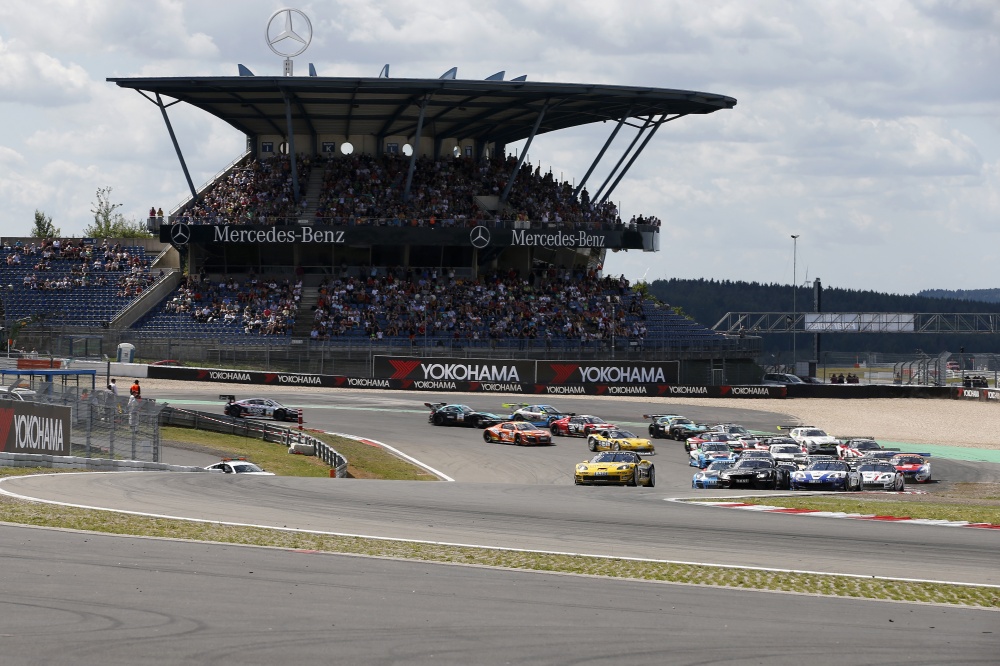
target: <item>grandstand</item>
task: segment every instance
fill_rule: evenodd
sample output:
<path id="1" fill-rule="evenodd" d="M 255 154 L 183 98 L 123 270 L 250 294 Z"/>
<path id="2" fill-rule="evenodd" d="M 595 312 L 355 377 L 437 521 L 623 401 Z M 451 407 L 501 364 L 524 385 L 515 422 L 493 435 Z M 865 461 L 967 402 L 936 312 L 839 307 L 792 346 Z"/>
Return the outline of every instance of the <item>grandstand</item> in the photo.
<path id="1" fill-rule="evenodd" d="M 676 119 L 734 107 L 735 99 L 713 94 L 649 88 L 491 80 L 288 77 L 109 78 L 121 88 L 135 89 L 160 107 L 169 126 L 165 96 L 214 114 L 246 134 L 248 151 L 200 190 L 187 178 L 191 195 L 164 219 L 149 218 L 163 252 L 184 268 L 184 277 L 158 273 L 143 248 L 127 247 L 130 269 L 114 271 L 83 262 L 51 261 L 44 291 L 28 283 L 29 266 L 3 266 L 5 320 L 37 315 L 49 326 L 110 327 L 109 336 L 149 349 L 169 340 L 170 359 L 189 352 L 192 361 L 206 360 L 212 347 L 259 346 L 307 359 L 363 348 L 369 353 L 405 349 L 408 353 L 691 359 L 700 378 L 726 366 L 751 365 L 760 340 L 716 333 L 637 292 L 624 277 L 603 275 L 607 251 L 658 251 L 660 220 L 651 214 L 622 221 L 610 195 L 659 127 Z M 545 132 L 610 120 L 613 132 L 579 182 L 562 182 L 526 160 L 527 146 L 518 157 L 506 154 L 507 145 Z M 622 128 L 636 135 L 602 185 L 587 185 L 589 178 Z M 74 284 L 64 292 L 50 287 L 57 276 Z M 86 253 L 101 252 L 93 243 L 79 243 Z M 126 282 L 136 266 L 132 290 Z"/>

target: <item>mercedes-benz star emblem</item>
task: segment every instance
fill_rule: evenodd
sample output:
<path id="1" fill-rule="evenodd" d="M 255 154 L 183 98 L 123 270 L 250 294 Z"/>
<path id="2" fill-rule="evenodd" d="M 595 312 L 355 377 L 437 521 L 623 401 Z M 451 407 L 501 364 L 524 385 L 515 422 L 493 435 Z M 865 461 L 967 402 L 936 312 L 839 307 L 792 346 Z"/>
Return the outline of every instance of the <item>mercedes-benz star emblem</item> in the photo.
<path id="1" fill-rule="evenodd" d="M 284 58 L 291 58 L 300 54 L 310 45 L 312 37 L 312 27 L 309 19 L 300 9 L 284 8 L 275 12 L 268 21 L 265 37 L 269 48 L 277 55 Z M 278 49 L 292 49 L 284 52 Z M 293 26 L 293 14 L 296 15 Z M 296 25 L 301 33 L 295 30 Z"/>
<path id="2" fill-rule="evenodd" d="M 470 234 L 470 240 L 472 245 L 477 249 L 482 249 L 489 245 L 491 238 L 489 230 L 483 226 L 478 226 L 473 228 Z"/>
<path id="3" fill-rule="evenodd" d="M 182 246 L 185 245 L 189 242 L 191 235 L 191 231 L 188 224 L 184 223 L 173 224 L 170 230 L 170 234 L 171 240 L 174 245 Z"/>

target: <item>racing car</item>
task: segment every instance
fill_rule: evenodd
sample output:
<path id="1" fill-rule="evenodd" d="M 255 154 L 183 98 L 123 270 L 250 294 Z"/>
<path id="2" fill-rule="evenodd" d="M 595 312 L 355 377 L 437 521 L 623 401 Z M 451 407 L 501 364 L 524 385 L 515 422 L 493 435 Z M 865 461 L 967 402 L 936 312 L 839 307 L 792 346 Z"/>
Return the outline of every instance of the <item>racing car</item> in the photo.
<path id="1" fill-rule="evenodd" d="M 588 437 L 588 447 L 592 452 L 612 450 L 632 450 L 651 454 L 655 453 L 655 449 L 649 439 L 637 437 L 633 432 L 616 428 L 605 428 L 593 431 Z"/>
<path id="2" fill-rule="evenodd" d="M 423 403 L 431 410 L 427 421 L 436 426 L 459 426 L 479 428 L 484 428 L 498 424 L 509 419 L 492 413 L 477 411 L 466 405 L 462 404 L 434 403 Z"/>
<path id="3" fill-rule="evenodd" d="M 668 437 L 668 429 L 672 421 L 676 419 L 683 419 L 684 417 L 674 414 L 644 414 L 642 418 L 650 419 L 650 423 L 648 427 L 649 438 L 663 438 Z"/>
<path id="4" fill-rule="evenodd" d="M 809 454 L 816 454 L 822 451 L 833 451 L 835 454 L 835 450 L 840 441 L 834 437 L 829 435 L 824 431 L 813 426 L 804 426 L 795 428 L 790 431 L 790 435 L 795 441 L 804 446 Z"/>
<path id="5" fill-rule="evenodd" d="M 856 470 L 851 468 L 846 462 L 827 456 L 823 456 L 814 458 L 805 469 L 792 472 L 790 476 L 790 490 L 822 490 L 826 489 L 847 491 L 854 490 L 861 490 L 861 474 Z"/>
<path id="6" fill-rule="evenodd" d="M 887 450 L 871 438 L 852 438 L 841 441 L 836 447 L 838 457 L 842 459 L 854 459 L 872 455 L 875 452 Z"/>
<path id="7" fill-rule="evenodd" d="M 576 485 L 621 485 L 655 487 L 655 468 L 651 462 L 642 458 L 639 454 L 633 451 L 610 451 L 599 453 L 589 460 L 576 464 L 574 479 Z"/>
<path id="8" fill-rule="evenodd" d="M 710 426 L 703 423 L 698 423 L 690 419 L 681 417 L 671 421 L 667 431 L 667 437 L 679 441 L 685 441 L 691 437 L 701 434 L 710 430 Z"/>
<path id="9" fill-rule="evenodd" d="M 861 475 L 861 489 L 875 489 L 899 492 L 905 489 L 905 481 L 903 473 L 899 471 L 889 462 L 877 460 L 863 460 L 857 465 L 856 470 Z"/>
<path id="10" fill-rule="evenodd" d="M 789 439 L 789 443 L 774 443 L 770 444 L 768 450 L 773 456 L 776 461 L 783 462 L 789 462 L 798 466 L 805 466 L 808 462 L 808 457 L 800 445 Z"/>
<path id="11" fill-rule="evenodd" d="M 596 430 L 604 428 L 613 428 L 617 426 L 607 422 L 599 417 L 587 415 L 574 415 L 561 418 L 554 421 L 549 425 L 550 430 L 554 436 L 562 435 L 569 436 L 577 436 L 586 437 Z"/>
<path id="12" fill-rule="evenodd" d="M 205 469 L 214 472 L 220 472 L 229 474 L 262 475 L 274 476 L 274 473 L 268 472 L 244 458 L 238 458 L 234 459 L 228 458 L 224 458 L 219 462 L 205 467 Z"/>
<path id="13" fill-rule="evenodd" d="M 227 401 L 224 410 L 225 414 L 234 418 L 251 417 L 258 417 L 271 418 L 278 421 L 298 421 L 298 410 L 287 407 L 272 399 L 264 398 L 255 398 L 236 400 L 234 396 L 224 396 Z"/>
<path id="14" fill-rule="evenodd" d="M 705 442 L 698 448 L 691 451 L 689 457 L 689 465 L 703 469 L 713 462 L 720 461 L 735 463 L 737 459 L 736 455 L 725 442 Z"/>
<path id="15" fill-rule="evenodd" d="M 928 483 L 932 481 L 931 464 L 926 458 L 930 457 L 929 453 L 899 453 L 892 457 L 890 462 L 897 470 L 903 474 L 904 479 L 918 483 Z"/>
<path id="16" fill-rule="evenodd" d="M 732 467 L 734 463 L 723 460 L 718 460 L 711 463 L 705 468 L 695 473 L 692 478 L 692 488 L 700 488 L 704 489 L 720 487 L 719 476 L 721 472 Z"/>
<path id="17" fill-rule="evenodd" d="M 539 445 L 552 445 L 552 437 L 550 432 L 539 428 L 528 421 L 511 421 L 502 423 L 486 428 L 483 433 L 484 441 L 488 443 L 506 443 L 520 446 Z"/>
<path id="18" fill-rule="evenodd" d="M 550 405 L 530 405 L 526 403 L 506 403 L 501 406 L 514 410 L 510 416 L 510 420 L 517 421 L 526 421 L 540 427 L 548 427 L 552 421 L 556 420 L 565 416 L 571 416 L 574 414 L 561 411 Z"/>
<path id="19" fill-rule="evenodd" d="M 731 467 L 721 471 L 719 475 L 719 483 L 722 488 L 788 489 L 791 470 L 786 466 L 777 464 L 772 460 L 761 457 L 753 458 L 741 458 Z"/>
<path id="20" fill-rule="evenodd" d="M 731 443 L 736 442 L 737 438 L 729 434 L 718 432 L 706 432 L 685 440 L 685 450 L 689 452 L 699 447 L 705 442 L 722 442 Z"/>

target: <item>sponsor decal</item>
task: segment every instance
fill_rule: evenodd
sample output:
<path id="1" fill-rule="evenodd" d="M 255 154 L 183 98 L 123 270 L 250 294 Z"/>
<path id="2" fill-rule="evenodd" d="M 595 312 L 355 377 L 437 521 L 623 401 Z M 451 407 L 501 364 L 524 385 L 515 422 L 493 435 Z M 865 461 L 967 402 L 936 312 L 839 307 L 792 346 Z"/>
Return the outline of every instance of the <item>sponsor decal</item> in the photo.
<path id="1" fill-rule="evenodd" d="M 282 244 L 305 243 L 344 244 L 345 240 L 345 232 L 341 230 L 320 229 L 307 226 L 297 227 L 264 229 L 240 227 L 232 228 L 228 225 L 214 227 L 214 241 L 225 243 L 253 243 Z"/>
<path id="2" fill-rule="evenodd" d="M 707 395 L 708 395 L 708 386 L 672 386 L 674 385 L 668 387 L 671 394 Z"/>
<path id="3" fill-rule="evenodd" d="M 959 389 L 961 398 L 962 397 L 979 399 L 981 397 L 979 389 L 972 389 L 962 388 L 964 389 Z"/>
<path id="4" fill-rule="evenodd" d="M 251 382 L 251 376 L 249 372 L 227 371 L 220 371 L 211 370 L 207 371 L 199 371 L 199 379 L 207 378 L 211 380 L 218 381 L 247 382 Z"/>
<path id="5" fill-rule="evenodd" d="M 18 449 L 29 449 L 33 451 L 52 452 L 65 452 L 65 446 L 63 428 L 63 419 L 23 414 L 16 414 L 13 419 L 15 432 L 14 451 L 18 453 Z"/>
<path id="6" fill-rule="evenodd" d="M 989 389 L 985 391 L 987 400 L 1000 400 L 1000 390 Z"/>
<path id="7" fill-rule="evenodd" d="M 5 446 L 8 439 L 9 431 L 13 421 L 14 413 L 14 408 L 10 408 L 0 409 L 0 450 L 5 450 Z"/>
<path id="8" fill-rule="evenodd" d="M 300 385 L 305 384 L 318 386 L 322 384 L 321 378 L 316 375 L 277 374 L 278 383 L 285 384 L 289 384 Z"/>
<path id="9" fill-rule="evenodd" d="M 770 396 L 770 392 L 767 386 L 750 386 L 748 387 L 723 387 L 723 396 L 730 392 L 734 396 L 762 396 L 766 397 Z"/>
<path id="10" fill-rule="evenodd" d="M 412 382 L 413 387 L 419 389 L 446 390 L 457 390 L 457 386 L 455 382 L 451 381 L 425 381 L 417 380 Z"/>
<path id="11" fill-rule="evenodd" d="M 653 383 L 666 381 L 662 368 L 656 367 L 622 366 L 599 366 L 593 367 L 579 366 L 581 381 L 589 383 L 609 382 L 618 383 Z"/>
<path id="12" fill-rule="evenodd" d="M 363 388 L 378 388 L 387 389 L 391 388 L 390 380 L 386 379 L 352 378 L 338 378 L 337 386 L 344 385 L 346 379 L 346 385 L 350 387 Z"/>
<path id="13" fill-rule="evenodd" d="M 583 386 L 567 386 L 544 386 L 546 394 L 552 394 L 565 395 L 574 394 L 585 394 L 585 390 Z"/>
<path id="14" fill-rule="evenodd" d="M 633 386 L 617 386 L 611 385 L 598 387 L 599 394 L 605 392 L 610 395 L 648 395 L 647 387 L 643 385 Z"/>
<path id="15" fill-rule="evenodd" d="M 552 381 L 553 383 L 560 384 L 564 383 L 569 379 L 571 375 L 578 367 L 576 364 L 550 364 L 550 368 L 554 371 L 555 375 Z"/>
<path id="16" fill-rule="evenodd" d="M 606 238 L 602 235 L 590 234 L 585 231 L 574 233 L 559 232 L 553 233 L 541 233 L 524 230 L 513 230 L 511 245 L 550 247 L 590 247 L 601 248 L 605 247 Z"/>
<path id="17" fill-rule="evenodd" d="M 414 371 L 419 365 L 421 361 L 399 360 L 390 359 L 389 362 L 392 366 L 394 371 L 390 378 L 393 379 L 406 379 L 410 373 Z"/>
<path id="18" fill-rule="evenodd" d="M 506 392 L 519 393 L 524 392 L 521 383 L 473 383 L 470 390 L 480 390 L 486 392 Z"/>
<path id="19" fill-rule="evenodd" d="M 455 363 L 421 363 L 419 367 L 425 380 L 485 381 L 491 381 L 502 382 L 506 381 L 519 382 L 520 380 L 516 366 L 510 365 L 478 365 Z"/>

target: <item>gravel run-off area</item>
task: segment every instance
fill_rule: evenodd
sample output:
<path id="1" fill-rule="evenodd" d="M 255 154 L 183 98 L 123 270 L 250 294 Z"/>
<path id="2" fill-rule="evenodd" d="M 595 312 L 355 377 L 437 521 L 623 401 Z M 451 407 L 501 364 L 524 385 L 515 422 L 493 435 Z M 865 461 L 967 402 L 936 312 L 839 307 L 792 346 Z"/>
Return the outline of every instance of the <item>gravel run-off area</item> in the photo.
<path id="1" fill-rule="evenodd" d="M 982 449 L 1000 449 L 1000 404 L 938 399 L 750 399 L 670 398 L 645 397 L 641 398 L 604 396 L 601 400 L 629 402 L 662 403 L 664 412 L 684 413 L 684 405 L 760 410 L 785 415 L 776 425 L 812 425 L 823 429 L 836 436 L 869 436 L 883 440 L 922 444 L 954 445 Z M 290 401 L 303 392 L 301 387 L 279 386 L 256 387 L 234 384 L 141 379 L 145 397 L 155 398 L 158 390 L 174 392 L 186 390 L 202 391 L 210 387 L 213 392 L 246 394 L 250 391 Z M 505 397 L 511 401 L 541 400 L 536 397 L 512 394 Z M 560 405 L 574 401 L 576 396 L 557 396 L 550 401 Z M 414 392 L 391 391 L 383 392 L 414 397 Z M 343 389 L 309 389 L 335 394 Z M 471 397 L 459 398 L 457 393 L 454 401 L 476 401 Z M 499 394 L 491 394 L 491 398 L 504 397 Z M 582 398 L 593 400 L 593 396 Z"/>

